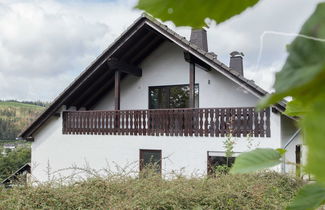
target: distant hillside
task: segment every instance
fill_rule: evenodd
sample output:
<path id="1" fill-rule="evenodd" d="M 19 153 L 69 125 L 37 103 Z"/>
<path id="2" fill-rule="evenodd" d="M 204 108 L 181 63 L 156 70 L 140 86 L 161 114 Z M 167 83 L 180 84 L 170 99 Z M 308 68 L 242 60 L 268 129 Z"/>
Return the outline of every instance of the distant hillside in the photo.
<path id="1" fill-rule="evenodd" d="M 40 102 L 29 102 L 7 101 L 0 101 L 0 140 L 14 140 L 20 132 L 32 122 L 45 108 L 47 104 Z M 40 105 L 34 105 L 38 103 Z"/>

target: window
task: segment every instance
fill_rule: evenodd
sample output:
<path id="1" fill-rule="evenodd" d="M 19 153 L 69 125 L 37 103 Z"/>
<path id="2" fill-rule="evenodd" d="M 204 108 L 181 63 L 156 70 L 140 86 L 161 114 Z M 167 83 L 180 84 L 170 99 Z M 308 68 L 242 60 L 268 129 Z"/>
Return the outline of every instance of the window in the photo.
<path id="1" fill-rule="evenodd" d="M 171 86 L 163 86 L 149 87 L 149 109 L 157 109 L 178 108 L 189 108 L 189 85 L 175 85 Z M 199 86 L 197 83 L 195 86 L 195 107 L 199 107 Z"/>
<path id="2" fill-rule="evenodd" d="M 226 165 L 226 166 L 230 167 L 232 166 L 234 162 L 236 157 L 233 157 L 238 155 L 236 154 L 233 155 L 235 156 L 227 158 L 224 153 L 220 152 L 208 152 L 207 170 L 209 176 L 215 173 L 215 168 L 218 166 Z"/>
<path id="3" fill-rule="evenodd" d="M 153 168 L 157 173 L 161 173 L 161 159 L 162 153 L 161 155 L 161 150 L 140 150 L 140 171 L 141 171 L 146 168 Z"/>

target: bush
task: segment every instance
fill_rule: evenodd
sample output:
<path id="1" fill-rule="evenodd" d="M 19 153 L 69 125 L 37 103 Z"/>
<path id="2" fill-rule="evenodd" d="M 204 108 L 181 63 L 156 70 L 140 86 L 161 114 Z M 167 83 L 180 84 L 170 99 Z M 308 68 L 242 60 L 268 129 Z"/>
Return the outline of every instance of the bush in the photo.
<path id="1" fill-rule="evenodd" d="M 53 209 L 165 209 L 270 209 L 282 209 L 286 206 L 296 193 L 303 183 L 291 177 L 269 172 L 265 173 L 238 175 L 220 175 L 216 178 L 193 178 L 189 179 L 178 176 L 178 178 L 171 180 L 162 179 L 160 176 L 149 176 L 139 179 L 126 176 L 99 178 L 95 178 L 69 185 L 61 185 L 57 183 L 49 183 L 33 187 L 18 187 L 11 189 L 0 189 L 0 209 L 34 209 L 38 208 Z"/>
<path id="2" fill-rule="evenodd" d="M 219 165 L 215 167 L 215 173 L 216 175 L 223 174 L 228 174 L 230 170 L 230 166 L 229 168 L 227 165 Z"/>

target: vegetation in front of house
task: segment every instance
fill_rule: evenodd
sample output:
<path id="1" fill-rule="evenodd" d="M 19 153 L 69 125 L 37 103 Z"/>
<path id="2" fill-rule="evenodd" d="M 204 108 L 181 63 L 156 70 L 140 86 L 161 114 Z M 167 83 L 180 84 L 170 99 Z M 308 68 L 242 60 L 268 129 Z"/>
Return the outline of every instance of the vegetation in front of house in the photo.
<path id="1" fill-rule="evenodd" d="M 299 180 L 273 172 L 238 175 L 218 175 L 217 178 L 197 178 L 187 179 L 181 176 L 175 179 L 169 180 L 163 179 L 157 175 L 151 175 L 141 179 L 128 176 L 111 176 L 104 178 L 94 178 L 84 181 L 68 185 L 53 183 L 44 184 L 37 187 L 15 187 L 11 189 L 0 189 L 0 209 L 109 209 L 221 209 L 282 209 L 289 203 L 303 183 Z"/>
<path id="2" fill-rule="evenodd" d="M 17 135 L 26 127 L 45 109 L 46 103 L 40 102 L 19 102 L 14 100 L 4 101 L 0 101 L 0 140 L 12 140 L 16 139 Z"/>

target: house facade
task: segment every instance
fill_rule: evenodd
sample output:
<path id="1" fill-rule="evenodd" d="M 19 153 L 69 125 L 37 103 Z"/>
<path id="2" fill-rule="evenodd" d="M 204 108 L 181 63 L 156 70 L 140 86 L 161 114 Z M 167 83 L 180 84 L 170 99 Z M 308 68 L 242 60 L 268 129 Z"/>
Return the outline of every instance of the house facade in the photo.
<path id="1" fill-rule="evenodd" d="M 113 172 L 128 171 L 137 172 L 150 163 L 157 163 L 159 172 L 166 174 L 177 172 L 188 176 L 208 174 L 217 165 L 223 164 L 225 160 L 225 140 L 230 137 L 234 140 L 234 155 L 257 148 L 287 148 L 286 160 L 293 162 L 301 161 L 301 138 L 295 126 L 295 120 L 282 114 L 286 104 L 282 102 L 264 110 L 256 112 L 255 106 L 260 99 L 268 93 L 243 76 L 242 55 L 236 52 L 232 53 L 230 59 L 230 67 L 218 61 L 216 54 L 208 52 L 206 31 L 202 30 L 192 30 L 191 41 L 185 39 L 150 17 L 144 15 L 137 20 L 82 73 L 61 95 L 57 97 L 50 107 L 19 136 L 32 142 L 32 176 L 40 181 L 45 181 L 52 177 L 69 176 L 72 168 L 81 168 L 88 167 L 98 171 L 105 169 Z M 283 164 L 274 168 L 285 172 L 295 171 L 296 168 L 288 164 Z"/>

